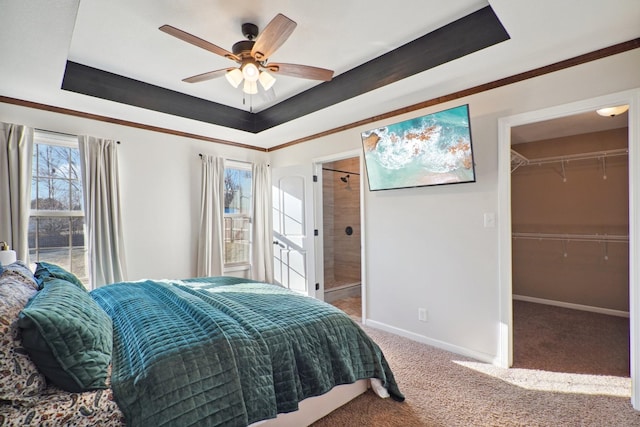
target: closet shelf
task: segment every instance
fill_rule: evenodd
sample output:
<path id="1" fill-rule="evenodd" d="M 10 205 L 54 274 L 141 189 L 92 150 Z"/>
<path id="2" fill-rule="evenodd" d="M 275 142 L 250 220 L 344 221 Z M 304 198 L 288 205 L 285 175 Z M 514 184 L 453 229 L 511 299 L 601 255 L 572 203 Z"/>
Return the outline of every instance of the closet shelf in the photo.
<path id="1" fill-rule="evenodd" d="M 542 233 L 513 232 L 511 236 L 515 239 L 549 240 L 562 241 L 568 242 L 569 241 L 608 242 L 614 242 L 627 243 L 629 239 L 628 235 L 591 234 L 574 234 Z"/>
<path id="2" fill-rule="evenodd" d="M 563 163 L 577 160 L 596 159 L 603 159 L 608 157 L 628 155 L 628 149 L 617 149 L 568 155 L 531 159 L 526 157 L 512 149 L 511 150 L 511 172 L 515 171 L 520 166 L 538 165 L 552 163 Z"/>

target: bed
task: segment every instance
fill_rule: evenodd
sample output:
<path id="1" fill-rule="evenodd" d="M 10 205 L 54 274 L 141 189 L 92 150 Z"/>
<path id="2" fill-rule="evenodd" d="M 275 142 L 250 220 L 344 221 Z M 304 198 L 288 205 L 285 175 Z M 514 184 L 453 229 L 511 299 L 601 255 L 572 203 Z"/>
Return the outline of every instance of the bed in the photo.
<path id="1" fill-rule="evenodd" d="M 291 425 L 309 424 L 343 402 L 366 390 L 371 380 L 379 393 L 400 401 L 404 400 L 381 349 L 343 312 L 318 300 L 297 294 L 275 285 L 230 277 L 213 277 L 182 280 L 148 280 L 118 283 L 87 292 L 75 276 L 54 265 L 40 262 L 34 276 L 24 264 L 18 262 L 6 267 L 0 276 L 0 331 L 3 348 L 0 370 L 0 425 L 199 426 L 283 425 L 282 419 L 313 410 L 311 414 L 284 423 Z"/>

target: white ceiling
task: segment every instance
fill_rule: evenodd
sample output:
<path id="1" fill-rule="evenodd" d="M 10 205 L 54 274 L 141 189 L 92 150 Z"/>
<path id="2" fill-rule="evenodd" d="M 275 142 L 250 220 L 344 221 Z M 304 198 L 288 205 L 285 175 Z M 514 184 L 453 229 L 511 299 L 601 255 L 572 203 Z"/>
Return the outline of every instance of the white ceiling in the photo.
<path id="1" fill-rule="evenodd" d="M 168 0 L 32 0 L 26 1 L 0 0 L 0 95 L 252 145 L 266 148 L 427 100 L 640 37 L 640 1 L 634 0 L 490 0 L 460 0 L 444 2 L 440 0 L 325 0 L 318 2 L 287 0 L 184 0 L 179 2 Z M 286 42 L 271 58 L 275 62 L 295 63 L 333 69 L 338 75 L 487 5 L 491 5 L 512 39 L 403 80 L 257 134 L 235 130 L 60 90 L 66 60 L 72 61 L 236 108 L 249 109 L 242 102 L 242 91 L 231 87 L 224 78 L 195 84 L 183 83 L 182 78 L 235 64 L 230 61 L 176 39 L 158 30 L 161 25 L 170 24 L 229 50 L 236 41 L 243 39 L 240 29 L 241 22 L 252 22 L 262 28 L 279 12 L 298 22 L 297 28 Z M 275 84 L 276 103 L 314 86 L 318 82 L 281 76 Z M 254 112 L 272 105 L 256 97 L 252 101 Z"/>
<path id="2" fill-rule="evenodd" d="M 608 117 L 599 116 L 595 111 L 591 111 L 550 120 L 532 123 L 511 128 L 511 144 L 517 144 L 531 142 L 541 141 L 553 138 L 559 138 L 614 129 L 623 128 L 628 126 L 628 112 L 612 117 Z"/>

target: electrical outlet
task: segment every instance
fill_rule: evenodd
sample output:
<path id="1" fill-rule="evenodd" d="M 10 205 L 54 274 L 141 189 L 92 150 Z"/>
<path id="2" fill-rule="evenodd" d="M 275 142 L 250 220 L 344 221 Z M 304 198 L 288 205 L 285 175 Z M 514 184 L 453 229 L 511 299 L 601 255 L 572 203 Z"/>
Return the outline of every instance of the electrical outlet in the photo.
<path id="1" fill-rule="evenodd" d="M 424 308 L 419 308 L 418 311 L 418 320 L 423 322 L 427 322 L 428 320 L 428 313 L 426 309 Z"/>

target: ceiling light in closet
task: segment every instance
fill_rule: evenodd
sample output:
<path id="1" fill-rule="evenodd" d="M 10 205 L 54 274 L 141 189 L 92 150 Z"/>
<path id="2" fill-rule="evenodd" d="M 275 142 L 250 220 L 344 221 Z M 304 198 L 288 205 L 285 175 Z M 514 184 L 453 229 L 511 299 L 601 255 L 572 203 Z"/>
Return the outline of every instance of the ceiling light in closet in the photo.
<path id="1" fill-rule="evenodd" d="M 613 117 L 617 115 L 621 114 L 625 112 L 629 109 L 629 105 L 620 105 L 622 106 L 618 106 L 603 108 L 599 109 L 596 111 L 599 115 L 607 117 Z"/>

